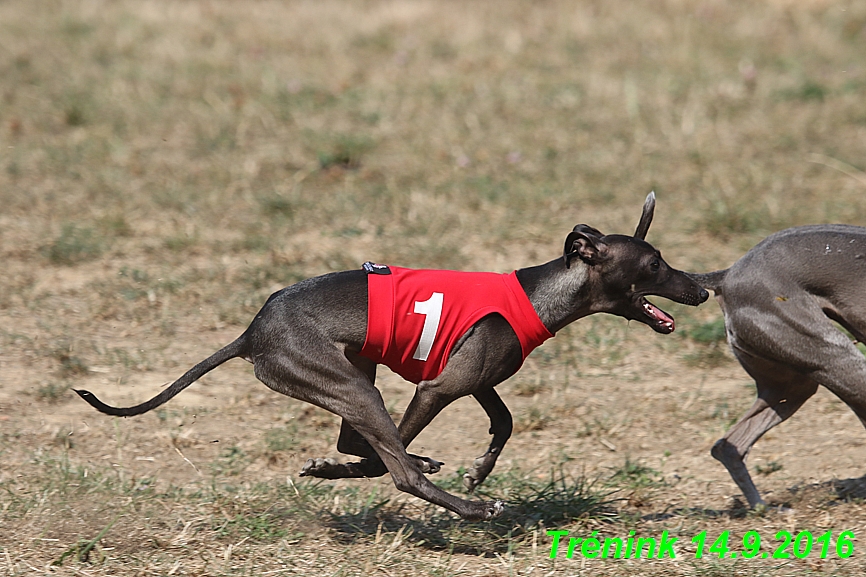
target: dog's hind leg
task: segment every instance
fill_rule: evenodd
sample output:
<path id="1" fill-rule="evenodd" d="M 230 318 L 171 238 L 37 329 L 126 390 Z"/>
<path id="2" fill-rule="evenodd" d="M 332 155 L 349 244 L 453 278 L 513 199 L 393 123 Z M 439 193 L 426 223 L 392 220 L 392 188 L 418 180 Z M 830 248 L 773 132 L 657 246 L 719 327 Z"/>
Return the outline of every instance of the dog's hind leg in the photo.
<path id="1" fill-rule="evenodd" d="M 769 430 L 794 414 L 817 390 L 817 385 L 809 379 L 793 373 L 781 365 L 776 367 L 777 374 L 770 373 L 759 375 L 752 373 L 756 380 L 758 398 L 744 416 L 718 441 L 714 445 L 711 452 L 712 456 L 723 464 L 748 501 L 750 508 L 764 503 L 745 465 L 745 460 L 753 444 Z"/>
<path id="2" fill-rule="evenodd" d="M 337 449 L 340 453 L 357 456 L 362 458 L 361 462 L 343 464 L 332 458 L 308 459 L 302 468 L 301 476 L 307 476 L 330 479 L 368 477 L 378 477 L 386 474 L 388 470 L 368 441 L 349 424 L 346 420 L 342 419 L 337 445 Z M 376 364 L 368 359 L 351 353 L 346 355 L 352 365 L 365 374 L 369 380 L 370 384 L 374 384 L 376 377 Z M 422 472 L 431 474 L 439 471 L 443 463 L 430 458 L 410 454 Z"/>
<path id="3" fill-rule="evenodd" d="M 330 458 L 308 459 L 299 475 L 330 479 L 382 476 L 387 470 L 368 441 L 353 428 L 347 415 L 354 409 L 370 406 L 370 414 L 375 416 L 382 399 L 374 385 L 375 368 L 359 366 L 352 363 L 328 342 L 323 342 L 316 353 L 309 350 L 294 350 L 294 354 L 286 353 L 281 349 L 261 355 L 255 355 L 254 370 L 257 378 L 273 390 L 299 400 L 321 407 L 343 418 L 339 447 L 373 457 L 354 463 L 340 463 Z M 314 339 L 310 337 L 297 343 L 295 349 L 315 348 Z M 393 429 L 395 424 L 388 418 L 388 425 Z"/>
<path id="4" fill-rule="evenodd" d="M 366 375 L 340 354 L 323 354 L 324 346 L 316 357 L 304 356 L 304 368 L 299 370 L 293 358 L 282 352 L 271 353 L 255 357 L 255 373 L 260 380 L 276 391 L 318 406 L 339 415 L 370 444 L 391 474 L 395 486 L 400 490 L 452 511 L 469 520 L 489 519 L 501 513 L 503 506 L 501 502 L 467 501 L 454 496 L 437 487 L 426 478 L 415 462 L 406 452 L 397 428 L 387 411 L 382 397 Z M 362 464 L 343 465 L 342 476 L 351 476 L 357 468 L 366 476 Z M 316 378 L 303 378 L 307 374 Z"/>
<path id="5" fill-rule="evenodd" d="M 791 297 L 766 299 L 774 308 L 771 315 L 753 306 L 728 307 L 726 323 L 734 353 L 743 367 L 755 380 L 758 390 L 758 398 L 752 408 L 713 448 L 712 455 L 724 464 L 752 507 L 764 503 L 745 467 L 744 460 L 751 446 L 768 430 L 791 416 L 817 389 L 817 385 L 824 385 L 850 406 L 866 425 L 866 360 L 846 336 L 836 329 L 812 296 L 794 293 Z"/>
<path id="6" fill-rule="evenodd" d="M 342 420 L 337 446 L 337 450 L 342 453 L 362 457 L 362 467 L 365 477 L 377 477 L 385 474 L 387 470 L 369 443 L 347 421 Z M 331 475 L 323 478 L 343 478 L 333 476 L 340 470 L 340 466 L 334 459 L 311 459 L 306 462 L 303 471 L 303 475 L 320 477 L 319 471 Z M 434 474 L 439 472 L 443 463 L 434 459 L 409 453 L 410 458 L 414 459 L 421 471 L 426 474 Z M 356 468 L 348 467 L 346 473 L 353 472 Z"/>
<path id="7" fill-rule="evenodd" d="M 820 356 L 828 360 L 820 368 L 813 373 L 813 378 L 832 392 L 850 407 L 866 428 L 866 357 L 845 336 L 840 334 L 842 341 L 835 346 L 833 351 L 816 351 Z"/>

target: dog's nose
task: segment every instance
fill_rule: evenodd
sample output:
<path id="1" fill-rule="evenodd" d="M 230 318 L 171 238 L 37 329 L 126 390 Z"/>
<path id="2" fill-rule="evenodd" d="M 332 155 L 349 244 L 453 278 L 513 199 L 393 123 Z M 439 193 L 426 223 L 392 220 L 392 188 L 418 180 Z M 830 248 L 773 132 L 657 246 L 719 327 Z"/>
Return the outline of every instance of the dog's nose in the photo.
<path id="1" fill-rule="evenodd" d="M 699 302 L 702 303 L 706 301 L 709 297 L 709 292 L 701 287 L 701 289 L 699 293 Z"/>

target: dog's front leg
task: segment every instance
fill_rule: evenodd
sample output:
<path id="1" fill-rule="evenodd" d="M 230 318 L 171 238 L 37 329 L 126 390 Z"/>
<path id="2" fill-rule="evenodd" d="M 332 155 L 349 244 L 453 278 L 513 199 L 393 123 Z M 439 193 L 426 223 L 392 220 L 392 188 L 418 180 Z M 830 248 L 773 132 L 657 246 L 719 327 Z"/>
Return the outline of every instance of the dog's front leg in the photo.
<path id="1" fill-rule="evenodd" d="M 488 476 L 512 431 L 512 419 L 509 411 L 493 387 L 512 375 L 520 365 L 520 343 L 507 322 L 499 315 L 490 315 L 478 323 L 467 333 L 456 348 L 443 372 L 434 380 L 419 384 L 414 397 L 407 408 L 399 428 L 405 447 L 423 430 L 444 407 L 457 398 L 472 394 L 485 410 L 491 421 L 490 432 L 494 437 L 487 452 L 476 460 L 464 477 L 464 483 L 470 492 Z"/>
<path id="2" fill-rule="evenodd" d="M 476 459 L 463 477 L 463 482 L 468 492 L 472 493 L 476 487 L 484 481 L 493 469 L 501 452 L 512 433 L 513 421 L 510 412 L 494 388 L 490 388 L 473 394 L 475 398 L 486 412 L 490 420 L 490 432 L 493 436 L 490 446 L 484 454 Z"/>

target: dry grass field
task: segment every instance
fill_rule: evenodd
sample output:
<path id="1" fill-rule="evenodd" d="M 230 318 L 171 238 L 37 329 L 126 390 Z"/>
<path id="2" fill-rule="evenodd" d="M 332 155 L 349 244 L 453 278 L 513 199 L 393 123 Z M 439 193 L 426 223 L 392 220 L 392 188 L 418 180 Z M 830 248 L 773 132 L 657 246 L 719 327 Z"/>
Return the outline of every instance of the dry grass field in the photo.
<path id="1" fill-rule="evenodd" d="M 696 309 L 660 301 L 677 319 L 677 332 L 663 337 L 641 324 L 601 315 L 580 320 L 543 345 L 500 390 L 515 417 L 515 433 L 482 493 L 509 502 L 506 514 L 491 523 L 468 523 L 395 490 L 389 479 L 311 482 L 296 475 L 308 457 L 336 456 L 337 418 L 266 389 L 241 360 L 231 361 L 155 412 L 129 420 L 97 414 L 69 389 L 86 388 L 115 405 L 140 402 L 240 333 L 272 291 L 307 277 L 375 261 L 408 266 L 504 272 L 556 258 L 571 227 L 583 222 L 607 232 L 633 232 L 644 196 L 654 188 L 660 200 L 648 238 L 676 268 L 699 271 L 726 267 L 769 232 L 803 223 L 866 223 L 866 4 L 863 0 L 455 1 L 0 0 L 0 575 L 159 575 L 702 576 L 863 575 L 866 564 L 866 431 L 843 404 L 825 391 L 756 444 L 748 463 L 760 489 L 785 511 L 746 512 L 736 487 L 708 449 L 754 400 L 754 386 L 727 350 L 718 306 L 712 301 Z M 753 529 L 772 552 L 777 531 L 855 532 L 854 555 L 781 559 L 695 558 L 692 536 L 730 531 L 733 549 Z M 411 448 L 447 463 L 434 480 L 460 493 L 459 473 L 489 444 L 486 417 L 472 399 L 462 399 L 445 410 Z M 676 560 L 550 559 L 550 528 L 610 537 L 678 535 Z M 383 369 L 377 384 L 396 420 L 412 395 L 412 386 Z"/>

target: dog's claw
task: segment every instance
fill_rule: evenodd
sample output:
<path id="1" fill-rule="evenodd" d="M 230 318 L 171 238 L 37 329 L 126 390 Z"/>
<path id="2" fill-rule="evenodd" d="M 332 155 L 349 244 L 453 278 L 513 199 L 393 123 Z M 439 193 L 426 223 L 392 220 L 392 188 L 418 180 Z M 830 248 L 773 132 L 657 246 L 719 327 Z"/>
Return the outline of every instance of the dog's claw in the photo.
<path id="1" fill-rule="evenodd" d="M 302 468 L 303 469 L 299 472 L 299 476 L 307 476 L 314 465 L 314 463 L 313 459 L 308 459 Z"/>
<path id="2" fill-rule="evenodd" d="M 464 487 L 468 493 L 472 493 L 479 483 L 477 481 L 473 475 L 473 468 L 463 474 L 463 483 Z"/>

